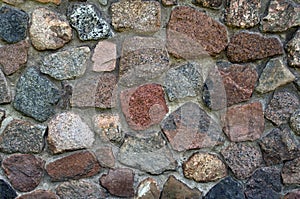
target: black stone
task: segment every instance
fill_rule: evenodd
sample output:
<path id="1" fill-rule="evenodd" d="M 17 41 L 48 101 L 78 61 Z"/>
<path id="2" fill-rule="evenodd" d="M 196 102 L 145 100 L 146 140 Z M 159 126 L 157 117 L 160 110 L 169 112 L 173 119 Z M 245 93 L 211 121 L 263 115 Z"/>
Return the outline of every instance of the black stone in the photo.
<path id="1" fill-rule="evenodd" d="M 5 180 L 0 179 L 0 198 L 3 199 L 13 199 L 17 197 L 17 193 L 16 192 L 9 184 L 4 181 Z"/>

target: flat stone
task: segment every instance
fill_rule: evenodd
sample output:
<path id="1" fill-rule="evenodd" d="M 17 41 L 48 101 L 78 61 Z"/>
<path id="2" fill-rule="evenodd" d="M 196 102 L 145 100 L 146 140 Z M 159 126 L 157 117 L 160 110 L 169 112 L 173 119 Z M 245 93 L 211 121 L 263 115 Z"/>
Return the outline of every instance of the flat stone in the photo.
<path id="1" fill-rule="evenodd" d="M 54 53 L 48 55 L 43 58 L 42 64 L 40 68 L 41 72 L 49 75 L 54 78 L 58 80 L 62 80 L 74 78 L 82 76 L 85 73 L 86 69 L 87 62 L 90 56 L 90 51 L 89 47 L 78 47 L 76 48 L 72 48 L 67 50 Z"/>
<path id="2" fill-rule="evenodd" d="M 102 167 L 104 167 L 113 168 L 115 165 L 115 157 L 112 150 L 112 147 L 108 146 L 101 146 L 97 148 L 95 152 L 95 156 L 96 156 L 99 163 Z"/>
<path id="3" fill-rule="evenodd" d="M 169 115 L 167 118 L 162 121 L 161 126 L 162 129 L 173 149 L 177 151 L 182 151 L 192 149 L 211 147 L 223 143 L 224 139 L 221 135 L 221 127 L 203 110 L 196 104 L 192 102 L 187 102 Z"/>
<path id="4" fill-rule="evenodd" d="M 41 125 L 37 125 L 27 121 L 16 119 L 14 119 L 7 125 L 0 136 L 0 148 L 1 152 L 10 153 L 17 153 L 17 152 L 26 154 L 27 153 L 38 153 L 42 152 L 44 145 L 44 136 L 46 129 L 46 127 Z"/>
<path id="5" fill-rule="evenodd" d="M 119 161 L 125 165 L 153 174 L 160 174 L 168 170 L 175 170 L 177 164 L 170 150 L 167 146 L 165 141 L 163 140 L 162 136 L 159 131 L 158 133 L 152 133 L 149 137 L 145 138 L 141 138 L 130 136 L 126 137 L 124 142 L 120 149 L 118 156 Z"/>
<path id="6" fill-rule="evenodd" d="M 139 183 L 138 188 L 137 186 L 137 191 L 136 198 L 139 199 L 159 199 L 160 195 L 160 191 L 156 181 L 152 178 L 146 178 L 146 179 Z"/>
<path id="7" fill-rule="evenodd" d="M 300 30 L 298 30 L 295 34 L 293 38 L 288 42 L 286 46 L 288 61 L 289 65 L 295 67 L 300 67 Z"/>
<path id="8" fill-rule="evenodd" d="M 279 39 L 275 37 L 267 37 L 262 35 L 262 34 L 251 32 L 250 32 L 243 31 L 236 34 L 231 37 L 230 42 L 227 49 L 227 55 L 228 59 L 232 62 L 247 62 L 252 61 L 283 54 L 283 48 L 281 43 Z"/>
<path id="9" fill-rule="evenodd" d="M 144 130 L 155 124 L 159 124 L 166 114 L 168 110 L 164 96 L 165 95 L 162 86 L 157 84 L 146 84 L 139 87 L 125 90 L 121 91 L 120 98 L 122 111 L 129 126 L 134 130 Z"/>
<path id="10" fill-rule="evenodd" d="M 295 159 L 284 163 L 282 170 L 281 177 L 282 175 L 283 183 L 286 184 L 299 184 L 300 182 L 300 158 L 297 158 Z"/>
<path id="11" fill-rule="evenodd" d="M 25 39 L 29 21 L 29 17 L 27 13 L 25 11 L 17 9 L 13 7 L 9 6 L 2 6 L 0 9 L 0 25 L 1 23 L 0 32 L 0 38 L 5 41 L 9 43 L 15 43 Z"/>
<path id="12" fill-rule="evenodd" d="M 273 97 L 267 107 L 265 111 L 265 116 L 266 118 L 274 123 L 279 126 L 280 125 L 284 123 L 287 123 L 292 113 L 297 109 L 298 109 L 300 104 L 299 99 L 296 95 L 290 92 L 286 91 L 275 91 Z"/>
<path id="13" fill-rule="evenodd" d="M 2 1 L 10 5 L 17 6 L 20 4 L 24 3 L 26 1 L 24 0 L 4 0 Z"/>
<path id="14" fill-rule="evenodd" d="M 231 177 L 230 176 L 223 179 L 209 190 L 210 191 L 206 194 L 205 199 L 245 199 L 244 190 L 243 185 L 239 182 L 235 180 Z"/>
<path id="15" fill-rule="evenodd" d="M 162 0 L 162 4 L 165 6 L 173 6 L 178 4 L 178 0 Z"/>
<path id="16" fill-rule="evenodd" d="M 54 106 L 60 99 L 60 92 L 56 85 L 49 80 L 45 77 L 41 76 L 35 68 L 31 67 L 26 69 L 19 79 L 16 86 L 16 91 L 13 104 L 14 108 L 19 111 L 28 116 L 32 117 L 38 121 L 44 121 L 46 120 L 55 113 Z"/>
<path id="17" fill-rule="evenodd" d="M 12 74 L 21 68 L 27 61 L 27 57 L 29 46 L 30 48 L 29 42 L 24 40 L 15 44 L 7 45 L 4 46 L 0 48 L 0 63 L 2 66 L 3 71 L 5 75 L 10 75 Z"/>
<path id="18" fill-rule="evenodd" d="M 105 188 L 113 195 L 123 197 L 133 197 L 134 195 L 134 189 L 133 185 L 134 181 L 134 174 L 132 170 L 131 169 L 123 168 L 119 168 L 117 169 L 113 169 L 109 170 L 108 174 L 103 174 L 99 180 L 101 185 Z"/>
<path id="19" fill-rule="evenodd" d="M 95 5 L 91 4 L 80 3 L 74 3 L 76 4 L 71 4 L 68 8 L 67 15 L 70 23 L 73 28 L 77 31 L 79 39 L 83 41 L 90 40 L 97 40 L 105 38 L 108 38 L 112 33 L 110 27 L 110 25 L 102 18 L 100 10 Z"/>
<path id="20" fill-rule="evenodd" d="M 263 157 L 267 165 L 274 165 L 279 164 L 286 160 L 290 160 L 299 157 L 300 147 L 299 141 L 297 139 L 288 129 L 284 129 L 283 131 L 277 128 L 276 128 L 272 130 L 265 136 L 260 139 L 259 144 L 263 153 Z"/>
<path id="21" fill-rule="evenodd" d="M 112 3 L 111 7 L 112 19 L 112 24 L 115 30 L 120 31 L 132 31 L 140 33 L 147 33 L 156 32 L 160 29 L 161 23 L 161 10 L 159 2 L 151 1 L 144 1 L 138 0 L 132 1 L 122 0 L 116 3 Z"/>
<path id="22" fill-rule="evenodd" d="M 262 104 L 259 102 L 255 102 L 247 104 L 234 106 L 227 109 L 225 116 L 223 127 L 223 130 L 230 140 L 234 142 L 249 141 L 253 141 L 260 138 L 263 133 L 264 129 L 264 117 Z"/>
<path id="23" fill-rule="evenodd" d="M 24 192 L 26 192 L 34 190 L 39 184 L 44 174 L 44 163 L 45 163 L 42 159 L 29 154 L 14 154 L 9 156 L 2 161 L 2 167 L 4 170 L 5 174 L 14 188 L 19 191 Z"/>
<path id="24" fill-rule="evenodd" d="M 291 116 L 289 122 L 290 126 L 294 133 L 297 133 L 295 134 L 300 135 L 300 109 L 297 109 Z"/>
<path id="25" fill-rule="evenodd" d="M 2 179 L 0 179 L 0 195 L 4 198 L 10 199 L 11 198 L 15 198 L 17 197 L 17 193 L 16 192 L 7 182 Z"/>
<path id="26" fill-rule="evenodd" d="M 195 153 L 185 162 L 184 162 L 182 166 L 183 168 L 183 173 L 186 178 L 191 179 L 192 179 L 197 182 L 208 182 L 215 181 L 224 177 L 227 175 L 227 171 L 226 166 L 220 159 L 217 155 L 208 153 Z"/>
<path id="27" fill-rule="evenodd" d="M 287 30 L 292 27 L 299 26 L 300 24 L 300 5 L 293 2 L 294 1 L 288 0 L 274 0 L 270 2 L 268 9 L 268 14 L 261 20 L 262 30 L 265 32 L 281 32 Z"/>
<path id="28" fill-rule="evenodd" d="M 125 86 L 130 87 L 134 85 L 139 85 L 144 84 L 155 78 L 159 77 L 169 69 L 169 56 L 163 41 L 159 39 L 150 37 L 139 37 L 135 36 L 135 37 L 126 38 L 123 43 L 122 48 L 120 63 L 120 67 L 119 71 L 120 77 L 119 83 Z"/>
<path id="29" fill-rule="evenodd" d="M 36 8 L 32 13 L 30 31 L 29 29 L 32 45 L 38 50 L 46 50 L 50 49 L 54 50 L 62 47 L 71 40 L 72 36 L 72 30 L 69 24 L 63 15 L 61 15 L 46 8 Z"/>
<path id="30" fill-rule="evenodd" d="M 264 167 L 255 171 L 255 172 L 247 182 L 245 188 L 245 194 L 247 199 L 256 199 L 261 198 L 261 199 L 265 198 L 280 199 L 281 197 L 280 193 L 282 188 L 281 178 L 280 175 L 280 171 L 278 168 L 272 167 Z"/>
<path id="31" fill-rule="evenodd" d="M 57 159 L 52 162 L 48 163 L 45 168 L 48 174 L 53 182 L 58 181 L 77 180 L 83 178 L 87 178 L 95 175 L 98 174 L 101 168 L 94 154 L 88 151 L 80 151 L 64 157 Z"/>
<path id="32" fill-rule="evenodd" d="M 257 91 L 261 93 L 266 93 L 276 89 L 278 87 L 286 84 L 291 82 L 295 80 L 295 77 L 285 65 L 282 59 L 278 58 L 274 58 L 276 59 L 271 59 L 267 64 L 262 73 L 259 79 L 259 83 L 257 87 L 256 88 Z"/>
<path id="33" fill-rule="evenodd" d="M 80 149 L 89 148 L 92 146 L 94 141 L 95 141 L 94 134 L 89 128 L 87 124 L 83 122 L 79 115 L 71 112 L 66 112 L 55 115 L 49 122 L 48 125 L 48 135 L 47 139 L 49 148 L 54 154 L 61 153 L 67 151 Z"/>
<path id="34" fill-rule="evenodd" d="M 54 193 L 50 191 L 42 190 L 38 190 L 34 191 L 30 193 L 22 195 L 16 198 L 19 199 L 59 199 L 57 195 Z"/>
<path id="35" fill-rule="evenodd" d="M 262 165 L 263 161 L 262 154 L 260 150 L 256 145 L 251 145 L 247 143 L 244 142 L 240 143 L 232 143 L 227 147 L 220 152 L 223 156 L 226 163 L 229 167 L 237 179 L 244 179 L 250 177 L 254 171 L 256 169 Z"/>
<path id="36" fill-rule="evenodd" d="M 100 41 L 96 46 L 92 57 L 93 65 L 93 71 L 97 72 L 108 71 L 112 71 L 114 70 L 116 66 L 117 52 L 117 48 L 116 44 L 108 41 Z"/>
<path id="37" fill-rule="evenodd" d="M 195 0 L 195 4 L 198 5 L 202 6 L 202 7 L 214 9 L 219 9 L 223 3 L 223 0 Z"/>
<path id="38" fill-rule="evenodd" d="M 48 3 L 52 3 L 56 5 L 60 5 L 61 4 L 61 0 L 34 0 L 41 3 L 46 3 L 44 4 Z"/>
<path id="39" fill-rule="evenodd" d="M 0 128 L 1 126 L 2 121 L 5 119 L 6 114 L 5 110 L 0 109 Z"/>
<path id="40" fill-rule="evenodd" d="M 176 57 L 181 58 L 190 59 L 209 54 L 209 55 L 214 56 L 218 54 L 226 48 L 228 42 L 227 33 L 226 27 L 203 12 L 197 10 L 193 8 L 185 6 L 180 6 L 173 9 L 171 15 L 170 19 L 167 26 L 167 47 L 169 52 Z"/>
<path id="41" fill-rule="evenodd" d="M 202 193 L 196 188 L 191 189 L 190 187 L 189 187 L 184 183 L 175 178 L 173 175 L 171 175 L 166 182 L 163 187 L 163 188 L 160 199 L 168 199 L 172 198 L 172 199 L 193 198 L 200 198 L 202 197 Z"/>
<path id="42" fill-rule="evenodd" d="M 296 191 L 292 191 L 286 194 L 283 199 L 299 199 L 300 197 L 300 190 L 294 190 Z"/>
<path id="43" fill-rule="evenodd" d="M 1 90 L 0 95 L 0 104 L 10 103 L 12 99 L 11 98 L 11 92 L 10 87 L 2 71 L 0 69 L 0 92 Z"/>

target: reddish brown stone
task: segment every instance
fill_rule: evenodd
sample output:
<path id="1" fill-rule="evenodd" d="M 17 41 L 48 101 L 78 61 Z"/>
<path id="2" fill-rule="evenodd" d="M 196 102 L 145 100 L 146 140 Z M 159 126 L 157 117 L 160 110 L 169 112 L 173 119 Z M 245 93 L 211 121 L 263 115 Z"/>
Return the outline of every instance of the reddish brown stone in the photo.
<path id="1" fill-rule="evenodd" d="M 50 191 L 42 190 L 36 190 L 36 191 L 17 197 L 17 199 L 59 199 L 59 197 L 57 195 Z"/>
<path id="2" fill-rule="evenodd" d="M 42 159 L 29 154 L 16 154 L 9 156 L 3 160 L 2 165 L 3 168 L 7 177 L 14 188 L 19 191 L 26 192 L 34 190 L 39 184 L 43 176 L 44 172 L 44 163 L 45 163 Z"/>
<path id="3" fill-rule="evenodd" d="M 46 166 L 46 170 L 52 181 L 63 181 L 71 179 L 79 179 L 93 176 L 97 174 L 100 170 L 100 166 L 96 158 L 91 152 L 87 151 L 81 151 L 83 152 L 78 152 L 59 159 L 47 164 Z"/>
<path id="4" fill-rule="evenodd" d="M 300 197 L 300 190 L 296 190 L 291 192 L 290 192 L 285 195 L 283 199 L 299 199 Z"/>
<path id="5" fill-rule="evenodd" d="M 297 158 L 291 161 L 285 162 L 283 166 L 281 175 L 283 180 L 283 183 L 286 184 L 300 184 L 300 158 Z"/>

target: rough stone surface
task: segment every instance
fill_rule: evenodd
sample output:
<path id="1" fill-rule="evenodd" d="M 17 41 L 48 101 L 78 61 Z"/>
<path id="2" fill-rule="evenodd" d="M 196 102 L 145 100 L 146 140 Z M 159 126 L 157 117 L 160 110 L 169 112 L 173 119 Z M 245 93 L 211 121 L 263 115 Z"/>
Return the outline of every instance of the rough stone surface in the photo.
<path id="1" fill-rule="evenodd" d="M 262 73 L 259 79 L 259 83 L 257 87 L 256 88 L 257 91 L 261 93 L 266 93 L 270 91 L 274 90 L 278 87 L 286 84 L 291 82 L 295 80 L 295 77 L 285 65 L 282 59 L 278 58 L 274 58 L 276 59 L 271 59 L 267 64 Z"/>
<path id="2" fill-rule="evenodd" d="M 286 184 L 300 184 L 300 158 L 297 158 L 291 161 L 285 162 L 283 166 L 281 175 L 283 180 L 283 183 Z"/>
<path id="3" fill-rule="evenodd" d="M 178 4 L 178 0 L 162 0 L 162 4 L 165 6 L 170 6 L 177 5 Z"/>
<path id="4" fill-rule="evenodd" d="M 221 6 L 223 2 L 223 0 L 195 0 L 195 4 L 198 5 L 199 5 L 206 8 L 219 9 Z"/>
<path id="5" fill-rule="evenodd" d="M 296 190 L 291 192 L 290 192 L 285 195 L 283 199 L 299 199 L 300 197 L 300 190 Z"/>
<path id="6" fill-rule="evenodd" d="M 68 18 L 71 25 L 77 32 L 80 40 L 84 41 L 89 40 L 96 40 L 105 38 L 109 37 L 112 33 L 111 32 L 110 25 L 102 18 L 100 10 L 94 5 L 92 4 L 86 4 L 82 3 L 80 4 L 73 4 L 69 6 L 67 13 Z"/>
<path id="7" fill-rule="evenodd" d="M 244 179 L 250 177 L 254 171 L 256 169 L 262 165 L 263 161 L 262 154 L 260 150 L 257 146 L 248 144 L 243 142 L 241 143 L 232 143 L 226 148 L 221 151 L 221 153 L 223 156 L 226 163 L 230 168 L 234 174 L 238 179 Z"/>
<path id="8" fill-rule="evenodd" d="M 97 72 L 108 71 L 112 71 L 114 70 L 116 66 L 117 52 L 117 48 L 116 44 L 108 41 L 100 41 L 96 46 L 92 57 L 93 65 L 93 71 Z"/>
<path id="9" fill-rule="evenodd" d="M 59 181 L 76 180 L 78 179 L 90 177 L 95 175 L 99 172 L 101 167 L 97 161 L 96 157 L 91 152 L 87 151 L 80 151 L 82 152 L 77 152 L 72 154 L 56 160 L 47 164 L 46 166 L 46 170 L 51 179 L 51 181 Z"/>
<path id="10" fill-rule="evenodd" d="M 12 199 L 17 197 L 17 194 L 15 190 L 6 182 L 2 179 L 0 179 L 0 196 L 4 199 Z"/>
<path id="11" fill-rule="evenodd" d="M 124 114 L 127 122 L 130 127 L 134 130 L 144 130 L 148 128 L 153 125 L 160 123 L 164 117 L 168 110 L 164 96 L 164 92 L 162 86 L 157 84 L 146 84 L 139 87 L 135 88 L 128 89 L 121 92 L 120 97 L 121 103 L 121 107 Z"/>
<path id="12" fill-rule="evenodd" d="M 300 30 L 298 30 L 295 34 L 293 38 L 288 42 L 286 46 L 287 52 L 288 62 L 290 66 L 299 67 L 300 67 Z"/>
<path id="13" fill-rule="evenodd" d="M 30 122 L 24 121 L 25 120 L 14 119 L 9 123 L 3 131 L 3 132 L 0 136 L 0 150 L 1 152 L 10 153 L 18 153 L 16 152 L 25 153 L 39 153 L 42 151 L 44 144 L 44 139 L 43 139 L 46 129 L 46 127 L 41 125 L 37 125 Z"/>
<path id="14" fill-rule="evenodd" d="M 162 121 L 161 126 L 164 133 L 167 137 L 173 149 L 177 151 L 183 151 L 185 150 L 202 148 L 214 146 L 220 144 L 224 141 L 221 135 L 221 127 L 203 110 L 196 104 L 191 102 L 187 102 L 169 115 L 167 118 Z"/>
<path id="15" fill-rule="evenodd" d="M 111 6 L 112 20 L 112 24 L 115 30 L 120 31 L 132 31 L 140 33 L 155 32 L 160 29 L 161 21 L 161 11 L 159 2 L 151 1 L 143 1 L 139 0 L 133 1 L 122 0 L 119 2 L 113 3 Z"/>
<path id="16" fill-rule="evenodd" d="M 9 86 L 7 81 L 2 71 L 0 69 L 0 104 L 8 103 L 11 102 L 11 93 L 10 86 Z"/>
<path id="17" fill-rule="evenodd" d="M 38 8 L 33 11 L 31 19 L 30 34 L 31 41 L 34 47 L 38 50 L 43 50 L 52 49 L 54 50 L 62 47 L 71 40 L 72 36 L 72 30 L 69 24 L 65 18 L 61 15 L 50 10 L 46 8 Z"/>
<path id="18" fill-rule="evenodd" d="M 95 152 L 95 156 L 96 156 L 99 163 L 102 167 L 106 167 L 111 168 L 115 166 L 115 158 L 112 149 L 112 147 L 108 146 L 99 146 Z"/>
<path id="19" fill-rule="evenodd" d="M 227 175 L 227 170 L 225 165 L 220 159 L 217 155 L 212 154 L 208 153 L 195 153 L 185 162 L 183 164 L 183 173 L 186 178 L 195 180 L 197 182 L 208 182 L 215 181 L 224 177 Z"/>
<path id="20" fill-rule="evenodd" d="M 3 0 L 3 2 L 4 2 L 11 5 L 15 6 L 19 6 L 17 5 L 24 3 L 25 0 Z"/>
<path id="21" fill-rule="evenodd" d="M 4 119 L 6 115 L 6 114 L 5 110 L 0 109 L 0 128 L 2 123 L 2 122 Z"/>
<path id="22" fill-rule="evenodd" d="M 74 48 L 67 50 L 54 53 L 53 53 L 44 57 L 40 68 L 41 72 L 47 74 L 56 79 L 61 80 L 74 78 L 82 76 L 85 73 L 86 69 L 86 63 L 90 56 L 90 51 L 89 47 L 76 47 L 78 48 Z"/>
<path id="23" fill-rule="evenodd" d="M 83 122 L 79 115 L 71 112 L 66 112 L 55 115 L 48 124 L 48 135 L 47 139 L 49 148 L 54 154 L 61 153 L 67 151 L 79 149 L 87 148 L 91 147 L 95 139 L 94 137 L 94 133 L 89 129 L 88 125 Z"/>
<path id="24" fill-rule="evenodd" d="M 228 59 L 232 62 L 247 62 L 261 59 L 277 55 L 279 55 L 283 54 L 283 48 L 281 43 L 279 39 L 275 37 L 266 37 L 258 33 L 248 32 L 242 31 L 232 36 L 229 44 L 227 50 L 227 55 Z"/>
<path id="25" fill-rule="evenodd" d="M 264 117 L 262 104 L 259 102 L 254 102 L 249 104 L 233 106 L 227 109 L 224 120 L 223 129 L 225 133 L 231 141 L 235 142 L 248 141 L 253 141 L 259 138 L 262 134 L 264 130 Z"/>
<path id="26" fill-rule="evenodd" d="M 160 191 L 158 187 L 157 182 L 152 178 L 147 178 L 141 182 L 140 183 L 137 188 L 137 190 L 136 199 L 159 199 L 160 195 Z"/>
<path id="27" fill-rule="evenodd" d="M 128 136 L 121 147 L 118 156 L 119 161 L 124 164 L 134 168 L 137 168 L 143 171 L 153 174 L 158 174 L 162 173 L 167 170 L 175 170 L 176 162 L 170 150 L 167 146 L 160 133 L 152 133 L 149 137 L 145 138 L 140 138 L 136 137 Z"/>
<path id="28" fill-rule="evenodd" d="M 101 185 L 107 189 L 111 194 L 122 197 L 133 197 L 134 195 L 134 190 L 133 186 L 134 180 L 134 174 L 132 170 L 131 169 L 123 168 L 117 168 L 119 169 L 109 170 L 108 174 L 105 174 L 101 176 L 100 180 L 99 180 Z"/>
<path id="29" fill-rule="evenodd" d="M 243 185 L 229 176 L 221 180 L 220 182 L 210 189 L 210 191 L 206 194 L 205 199 L 245 199 L 244 190 Z"/>
<path id="30" fill-rule="evenodd" d="M 59 199 L 57 195 L 54 193 L 50 191 L 42 190 L 36 190 L 36 191 L 26 194 L 22 195 L 16 198 L 19 199 Z"/>
<path id="31" fill-rule="evenodd" d="M 42 159 L 29 154 L 15 154 L 9 156 L 5 159 L 4 159 L 2 163 L 2 167 L 4 170 L 5 174 L 14 188 L 19 191 L 24 192 L 26 192 L 34 190 L 39 184 L 44 174 L 44 162 Z"/>
<path id="32" fill-rule="evenodd" d="M 34 0 L 41 3 L 52 3 L 58 5 L 60 5 L 61 1 L 62 0 Z"/>
<path id="33" fill-rule="evenodd" d="M 300 109 L 299 109 L 294 112 L 293 113 L 290 118 L 290 123 L 289 123 L 291 128 L 295 134 L 296 133 L 298 135 L 300 135 Z"/>
<path id="34" fill-rule="evenodd" d="M 193 8 L 185 6 L 180 6 L 173 9 L 167 28 L 167 43 L 168 51 L 176 57 L 180 57 L 186 59 L 199 57 L 199 56 L 208 54 L 213 56 L 218 54 L 226 48 L 228 41 L 227 35 L 227 31 L 225 26 L 216 21 L 208 15 L 203 12 L 197 10 Z"/>

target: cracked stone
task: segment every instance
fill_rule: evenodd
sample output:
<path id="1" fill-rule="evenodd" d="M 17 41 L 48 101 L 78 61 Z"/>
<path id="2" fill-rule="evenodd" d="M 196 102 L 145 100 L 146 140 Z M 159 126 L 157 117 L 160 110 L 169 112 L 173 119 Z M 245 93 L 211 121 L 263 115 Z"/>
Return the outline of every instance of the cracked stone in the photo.
<path id="1" fill-rule="evenodd" d="M 96 46 L 92 57 L 93 65 L 93 71 L 97 72 L 108 71 L 112 71 L 114 70 L 116 66 L 117 52 L 117 45 L 114 43 L 107 41 L 100 41 Z"/>
<path id="2" fill-rule="evenodd" d="M 289 161 L 285 162 L 283 166 L 281 175 L 283 180 L 283 183 L 286 184 L 299 184 L 300 182 L 300 158 L 296 158 L 296 159 Z"/>
<path id="3" fill-rule="evenodd" d="M 160 193 L 160 191 L 156 181 L 152 178 L 146 178 L 146 179 L 139 183 L 138 187 L 137 188 L 137 194 L 136 198 L 139 199 L 159 199 Z"/>
<path id="4" fill-rule="evenodd" d="M 0 194 L 2 198 L 3 196 L 3 199 L 13 199 L 17 197 L 17 193 L 16 192 L 7 182 L 2 179 L 0 179 Z"/>
<path id="5" fill-rule="evenodd" d="M 195 0 L 195 4 L 198 5 L 202 6 L 202 7 L 214 9 L 219 9 L 223 3 L 223 0 Z"/>
<path id="6" fill-rule="evenodd" d="M 294 133 L 297 133 L 295 134 L 300 135 L 300 109 L 299 109 L 294 112 L 293 113 L 290 118 L 289 122 L 290 126 Z"/>
<path id="7" fill-rule="evenodd" d="M 12 99 L 11 96 L 11 92 L 10 87 L 6 79 L 4 74 L 3 73 L 1 69 L 0 72 L 0 104 L 10 103 Z"/>
<path id="8" fill-rule="evenodd" d="M 50 191 L 42 190 L 38 190 L 34 191 L 30 193 L 22 195 L 16 198 L 19 199 L 59 199 L 57 195 L 54 193 Z"/>
<path id="9" fill-rule="evenodd" d="M 289 65 L 295 67 L 300 67 L 300 30 L 298 30 L 295 34 L 293 38 L 288 42 L 286 46 L 288 61 Z"/>
<path id="10" fill-rule="evenodd" d="M 101 146 L 97 148 L 95 152 L 95 156 L 96 156 L 99 163 L 102 167 L 104 167 L 113 168 L 115 165 L 115 157 L 112 150 L 112 147 L 108 146 Z"/>

